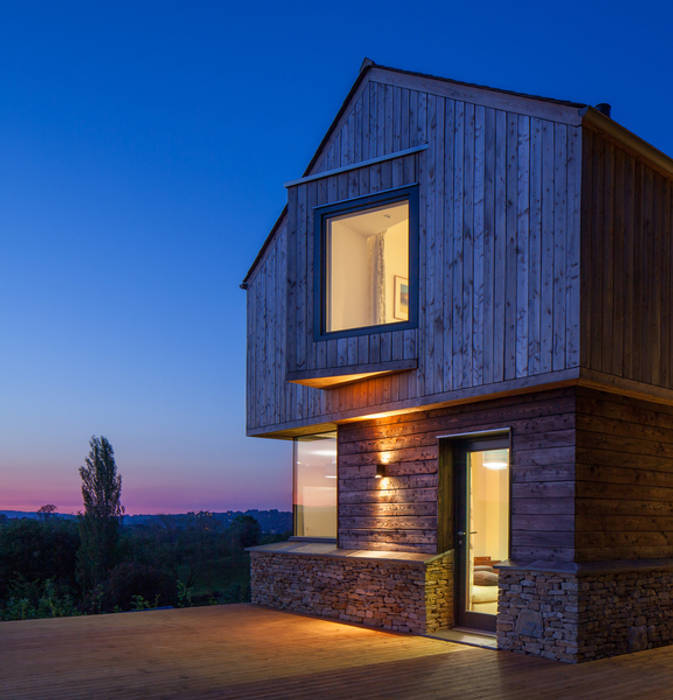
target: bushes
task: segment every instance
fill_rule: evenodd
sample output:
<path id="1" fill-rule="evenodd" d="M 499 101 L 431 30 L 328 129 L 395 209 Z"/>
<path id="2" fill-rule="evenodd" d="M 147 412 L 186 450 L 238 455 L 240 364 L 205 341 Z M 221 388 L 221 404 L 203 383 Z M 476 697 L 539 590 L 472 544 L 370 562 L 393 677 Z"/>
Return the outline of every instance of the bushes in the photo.
<path id="1" fill-rule="evenodd" d="M 158 518 L 148 523 L 121 527 L 120 563 L 113 567 L 98 585 L 85 587 L 76 577 L 80 533 L 76 522 L 52 516 L 42 519 L 0 519 L 0 621 L 143 609 L 169 605 L 186 606 L 241 602 L 249 599 L 249 560 L 244 548 L 260 541 L 259 524 L 251 516 L 239 516 L 226 523 L 206 512 Z"/>
<path id="2" fill-rule="evenodd" d="M 52 617 L 72 616 L 80 614 L 73 598 L 69 592 L 63 590 L 51 579 L 29 582 L 19 576 L 10 583 L 8 596 L 0 608 L 0 620 L 16 620 Z"/>
<path id="3" fill-rule="evenodd" d="M 105 602 L 108 609 L 118 609 L 123 610 L 138 609 L 138 598 L 140 597 L 155 607 L 167 605 L 175 605 L 177 601 L 177 590 L 176 581 L 169 575 L 156 568 L 134 562 L 124 562 L 113 568 L 110 572 L 105 594 Z"/>
<path id="4" fill-rule="evenodd" d="M 79 540 L 77 525 L 73 522 L 53 518 L 42 522 L 26 519 L 11 519 L 0 526 L 0 601 L 10 595 L 8 588 L 9 584 L 19 575 L 24 581 L 57 581 L 71 590 L 75 588 L 75 566 Z"/>

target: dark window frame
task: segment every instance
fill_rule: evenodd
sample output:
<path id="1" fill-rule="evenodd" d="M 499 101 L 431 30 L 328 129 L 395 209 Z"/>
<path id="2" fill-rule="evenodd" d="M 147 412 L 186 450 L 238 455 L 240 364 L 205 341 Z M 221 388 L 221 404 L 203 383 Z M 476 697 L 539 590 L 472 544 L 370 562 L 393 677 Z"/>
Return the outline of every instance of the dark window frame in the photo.
<path id="1" fill-rule="evenodd" d="M 419 285 L 419 222 L 418 185 L 414 184 L 322 206 L 314 208 L 314 340 L 336 339 L 389 331 L 402 331 L 418 327 Z M 409 319 L 405 321 L 346 329 L 328 332 L 326 326 L 327 276 L 326 224 L 328 219 L 340 215 L 355 213 L 386 204 L 390 204 L 407 200 L 409 208 Z"/>

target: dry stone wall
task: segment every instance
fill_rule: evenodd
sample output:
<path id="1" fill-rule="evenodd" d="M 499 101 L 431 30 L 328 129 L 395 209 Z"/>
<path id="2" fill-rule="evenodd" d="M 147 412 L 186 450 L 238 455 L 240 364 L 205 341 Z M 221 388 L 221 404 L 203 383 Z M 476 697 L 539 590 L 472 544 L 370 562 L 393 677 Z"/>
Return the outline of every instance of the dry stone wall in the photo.
<path id="1" fill-rule="evenodd" d="M 497 634 L 499 648 L 572 663 L 596 659 L 665 645 L 673 642 L 673 571 L 660 569 L 594 573 L 566 573 L 504 569 L 500 571 Z"/>
<path id="2" fill-rule="evenodd" d="M 338 556 L 317 556 L 251 551 L 251 580 L 252 602 L 260 605 L 396 631 L 421 634 L 452 626 L 453 622 L 453 563 L 451 555 L 428 561 L 404 561 L 373 558 Z"/>

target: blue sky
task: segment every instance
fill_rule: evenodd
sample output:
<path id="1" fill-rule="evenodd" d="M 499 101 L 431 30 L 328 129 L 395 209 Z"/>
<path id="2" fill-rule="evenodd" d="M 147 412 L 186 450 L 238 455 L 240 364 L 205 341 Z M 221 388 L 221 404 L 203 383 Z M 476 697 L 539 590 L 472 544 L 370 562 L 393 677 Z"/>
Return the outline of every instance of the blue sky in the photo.
<path id="1" fill-rule="evenodd" d="M 283 182 L 300 175 L 354 80 L 364 55 L 380 63 L 488 85 L 589 103 L 611 102 L 615 119 L 662 150 L 673 155 L 671 5 L 665 2 L 499 3 L 340 3 L 328 14 L 314 3 L 254 4 L 254 13 L 233 12 L 227 3 L 2 3 L 0 26 L 0 509 L 54 503 L 67 511 L 80 507 L 78 468 L 86 454 L 90 434 L 105 434 L 115 446 L 129 512 L 145 512 L 290 506 L 290 443 L 244 438 L 244 293 L 237 287 L 284 203 Z"/>

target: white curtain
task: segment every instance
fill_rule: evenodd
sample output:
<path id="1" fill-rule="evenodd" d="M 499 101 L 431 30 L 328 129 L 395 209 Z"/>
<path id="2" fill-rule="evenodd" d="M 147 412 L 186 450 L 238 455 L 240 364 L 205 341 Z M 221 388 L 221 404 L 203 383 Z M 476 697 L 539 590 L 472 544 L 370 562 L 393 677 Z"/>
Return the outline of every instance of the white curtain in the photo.
<path id="1" fill-rule="evenodd" d="M 369 253 L 372 266 L 372 290 L 373 312 L 374 324 L 380 324 L 385 323 L 385 233 L 381 232 L 370 237 L 367 242 L 369 249 Z"/>

